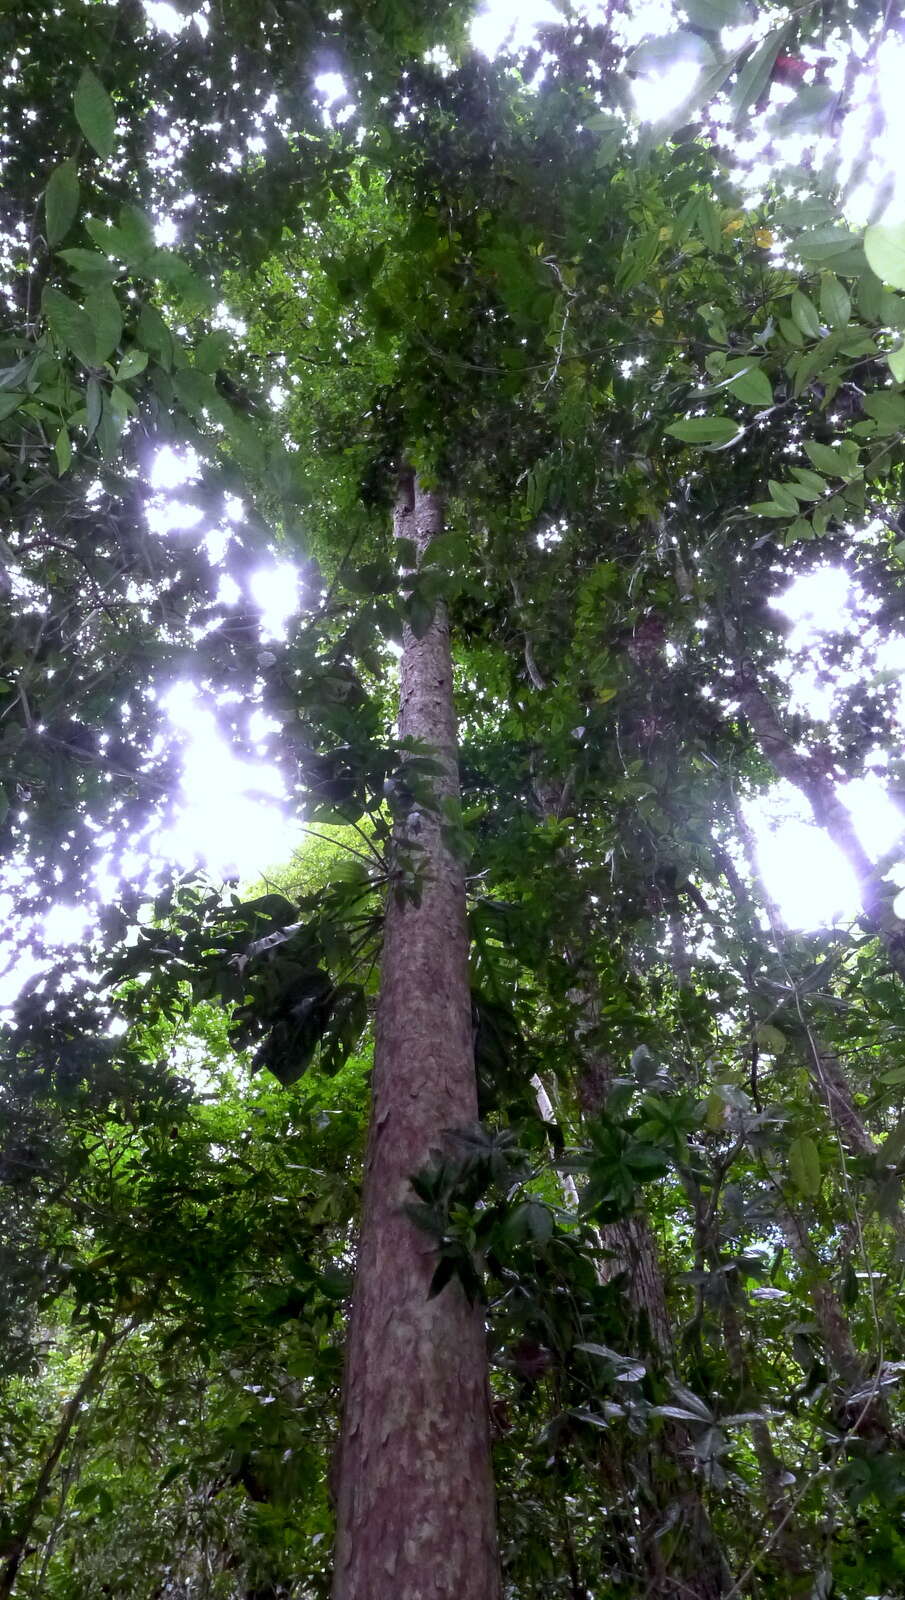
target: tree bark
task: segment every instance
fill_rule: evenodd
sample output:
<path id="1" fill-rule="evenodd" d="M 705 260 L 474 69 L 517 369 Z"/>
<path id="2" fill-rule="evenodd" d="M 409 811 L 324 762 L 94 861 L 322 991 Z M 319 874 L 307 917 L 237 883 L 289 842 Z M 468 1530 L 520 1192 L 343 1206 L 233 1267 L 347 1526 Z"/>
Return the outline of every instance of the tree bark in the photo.
<path id="1" fill-rule="evenodd" d="M 477 1121 L 463 868 L 444 844 L 441 813 L 423 809 L 399 826 L 399 843 L 417 850 L 421 894 L 417 901 L 392 879 L 387 903 L 359 1257 L 345 1380 L 344 1417 L 339 1465 L 334 1600 L 498 1600 L 500 1590 L 490 1446 L 486 1341 L 481 1312 L 469 1304 L 457 1279 L 430 1298 L 435 1259 L 433 1242 L 407 1216 L 411 1174 L 423 1168 L 448 1131 Z M 441 603 L 422 638 L 404 628 L 398 735 L 428 743 L 444 772 L 432 781 L 438 805 L 458 795 L 457 742 L 447 615 Z M 401 485 L 394 518 L 396 535 L 414 540 L 419 556 L 443 527 L 440 499 L 408 474 Z"/>

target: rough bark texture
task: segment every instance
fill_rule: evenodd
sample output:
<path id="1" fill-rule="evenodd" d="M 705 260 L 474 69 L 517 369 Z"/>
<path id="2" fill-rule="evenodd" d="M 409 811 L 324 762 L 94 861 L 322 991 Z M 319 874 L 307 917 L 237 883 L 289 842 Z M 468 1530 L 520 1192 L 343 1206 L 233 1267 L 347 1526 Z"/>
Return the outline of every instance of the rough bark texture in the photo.
<path id="1" fill-rule="evenodd" d="M 409 1179 L 443 1143 L 445 1132 L 477 1121 L 463 871 L 443 843 L 438 816 L 424 810 L 417 815 L 421 903 L 391 890 L 388 900 L 378 1008 L 372 1106 L 357 1279 L 347 1360 L 343 1433 L 339 1469 L 334 1600 L 498 1600 L 500 1586 L 490 1454 L 486 1344 L 482 1318 L 455 1281 L 428 1297 L 436 1259 L 433 1244 L 409 1219 L 404 1208 L 411 1195 Z M 401 666 L 400 736 L 427 741 L 445 770 L 434 782 L 438 800 L 457 794 L 456 733 L 447 617 L 441 605 L 421 640 L 406 629 Z M 440 500 L 409 478 L 401 487 L 395 518 L 396 536 L 414 539 L 420 553 L 441 528 Z"/>

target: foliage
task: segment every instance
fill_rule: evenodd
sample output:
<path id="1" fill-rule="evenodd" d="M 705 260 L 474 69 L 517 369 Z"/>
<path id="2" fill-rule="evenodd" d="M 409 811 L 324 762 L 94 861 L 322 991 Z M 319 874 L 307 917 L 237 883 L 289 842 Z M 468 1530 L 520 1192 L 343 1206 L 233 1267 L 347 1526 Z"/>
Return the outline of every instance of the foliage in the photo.
<path id="1" fill-rule="evenodd" d="M 326 1596 L 344 1319 L 350 1290 L 383 896 L 419 896 L 420 852 L 392 847 L 393 824 L 432 807 L 432 752 L 395 741 L 393 661 L 404 623 L 423 633 L 441 596 L 452 618 L 461 731 L 462 808 L 443 823 L 468 872 L 475 1050 L 483 1117 L 412 1178 L 411 1212 L 436 1249 L 435 1294 L 456 1277 L 486 1314 L 504 1567 L 513 1597 L 671 1595 L 719 1566 L 722 1594 L 890 1596 L 903 1588 L 902 1326 L 902 926 L 888 873 L 853 842 L 833 796 L 899 747 L 899 708 L 869 627 L 901 620 L 905 288 L 899 223 L 849 228 L 832 162 L 787 188 L 778 154 L 770 187 L 746 203 L 721 142 L 728 118 L 819 141 L 854 89 L 808 80 L 790 98 L 788 62 L 883 39 L 875 7 L 763 7 L 740 45 L 722 43 L 751 7 L 689 0 L 683 29 L 624 54 L 618 28 L 569 15 L 517 59 L 477 57 L 458 6 L 302 7 L 280 1 L 200 13 L 170 39 L 139 8 L 73 3 L 48 20 L 21 3 L 0 20 L 10 59 L 5 112 L 5 369 L 0 378 L 4 838 L 17 927 L 31 943 L 45 897 L 95 904 L 99 840 L 112 866 L 115 899 L 79 962 L 42 971 L 8 1019 L 0 1116 L 3 1305 L 2 1550 L 20 1595 Z M 272 719 L 269 750 L 315 840 L 272 884 L 221 889 L 192 869 L 133 884 L 121 856 L 169 813 L 179 777 L 164 691 L 186 673 L 209 690 L 235 749 L 253 749 L 255 716 Z M 852 862 L 863 910 L 853 926 L 790 934 L 759 884 L 743 802 L 780 776 L 793 781 Z M 794 579 L 832 561 L 858 579 L 864 612 L 827 647 L 833 705 L 822 718 L 789 705 L 790 653 L 774 602 Z M 420 565 L 390 541 L 388 507 L 403 459 L 446 490 L 447 528 Z M 303 568 L 308 605 L 283 642 L 264 639 L 250 581 L 257 559 L 277 548 Z M 634 130 L 626 81 L 688 51 L 703 64 L 696 91 L 670 123 Z M 166 527 L 153 460 L 163 445 L 196 452 L 192 520 Z M 33 1514 L 26 1515 L 69 1399 L 108 1341 L 109 1353 Z M 353 115 L 324 117 L 313 82 L 340 71 Z M 180 217 L 180 249 L 158 243 L 156 223 Z"/>

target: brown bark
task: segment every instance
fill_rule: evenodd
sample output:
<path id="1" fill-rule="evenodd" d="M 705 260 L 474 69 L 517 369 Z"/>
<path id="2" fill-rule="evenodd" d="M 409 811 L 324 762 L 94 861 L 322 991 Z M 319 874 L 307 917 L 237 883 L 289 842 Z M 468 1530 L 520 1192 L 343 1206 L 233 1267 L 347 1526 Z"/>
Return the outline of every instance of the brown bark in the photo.
<path id="1" fill-rule="evenodd" d="M 400 827 L 404 840 L 419 847 L 420 901 L 391 888 L 387 905 L 358 1269 L 347 1359 L 338 1494 L 334 1600 L 497 1600 L 500 1590 L 490 1449 L 486 1343 L 482 1317 L 455 1280 L 433 1298 L 428 1295 L 435 1265 L 435 1246 L 406 1215 L 411 1176 L 442 1146 L 445 1132 L 477 1121 L 463 869 L 443 843 L 440 816 L 426 809 Z M 446 608 L 439 604 L 431 624 L 420 640 L 406 627 L 401 665 L 399 736 L 424 740 L 444 768 L 433 782 L 438 803 L 458 795 L 455 718 Z M 396 535 L 414 540 L 420 554 L 443 525 L 440 499 L 409 477 L 401 486 L 395 517 Z"/>

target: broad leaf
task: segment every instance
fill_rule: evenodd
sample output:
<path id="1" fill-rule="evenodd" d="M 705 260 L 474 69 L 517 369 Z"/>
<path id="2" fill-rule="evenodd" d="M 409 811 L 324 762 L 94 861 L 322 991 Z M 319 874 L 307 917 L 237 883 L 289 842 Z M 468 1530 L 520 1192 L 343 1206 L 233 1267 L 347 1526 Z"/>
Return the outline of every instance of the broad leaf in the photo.
<path id="1" fill-rule="evenodd" d="M 747 20 L 747 9 L 742 0 L 683 0 L 683 9 L 692 25 L 706 31 L 719 32 L 724 28 L 738 26 Z"/>
<path id="2" fill-rule="evenodd" d="M 742 403 L 763 407 L 771 406 L 774 398 L 772 386 L 765 372 L 760 367 L 752 367 L 737 374 L 730 382 L 728 388 Z"/>
<path id="3" fill-rule="evenodd" d="M 49 287 L 44 290 L 43 305 L 54 338 L 77 357 L 85 365 L 91 367 L 96 365 L 96 344 L 93 324 L 83 309 L 57 289 Z"/>
<path id="4" fill-rule="evenodd" d="M 834 273 L 829 272 L 822 275 L 820 291 L 820 311 L 826 322 L 834 328 L 847 326 L 851 313 L 851 299 L 844 287 Z"/>
<path id="5" fill-rule="evenodd" d="M 740 425 L 733 419 L 720 416 L 709 416 L 678 420 L 665 429 L 666 434 L 688 443 L 705 445 L 712 444 L 727 444 L 739 435 L 741 431 Z"/>
<path id="6" fill-rule="evenodd" d="M 810 298 L 800 290 L 795 290 L 791 298 L 791 311 L 794 322 L 807 338 L 816 339 L 821 338 L 822 330 L 820 320 L 817 310 Z"/>
<path id="7" fill-rule="evenodd" d="M 74 95 L 74 106 L 76 118 L 83 133 L 98 155 L 105 159 L 113 154 L 116 116 L 112 101 L 99 79 L 90 67 L 85 67 L 81 75 Z"/>
<path id="8" fill-rule="evenodd" d="M 761 45 L 754 51 L 741 71 L 731 97 L 731 107 L 737 123 L 752 103 L 758 101 L 768 84 L 778 55 L 791 31 L 791 24 L 787 23 L 775 32 L 768 35 Z"/>
<path id="9" fill-rule="evenodd" d="M 119 342 L 122 332 L 122 316 L 117 298 L 110 287 L 104 287 L 90 292 L 85 301 L 85 310 L 94 331 L 96 360 L 100 364 L 109 357 Z"/>
<path id="10" fill-rule="evenodd" d="M 78 212 L 80 192 L 76 166 L 70 158 L 56 168 L 49 179 L 45 192 L 45 210 L 47 241 L 52 249 L 66 236 Z"/>
<path id="11" fill-rule="evenodd" d="M 905 289 L 905 222 L 893 225 L 876 224 L 867 228 L 864 238 L 864 248 L 868 262 L 879 279 L 897 289 Z"/>
<path id="12" fill-rule="evenodd" d="M 812 1198 L 819 1194 L 822 1180 L 820 1157 L 818 1149 L 813 1139 L 806 1134 L 794 1139 L 789 1148 L 789 1172 L 793 1182 L 800 1192 Z"/>

